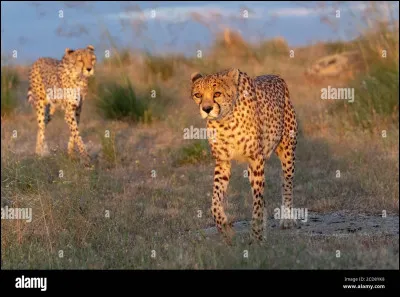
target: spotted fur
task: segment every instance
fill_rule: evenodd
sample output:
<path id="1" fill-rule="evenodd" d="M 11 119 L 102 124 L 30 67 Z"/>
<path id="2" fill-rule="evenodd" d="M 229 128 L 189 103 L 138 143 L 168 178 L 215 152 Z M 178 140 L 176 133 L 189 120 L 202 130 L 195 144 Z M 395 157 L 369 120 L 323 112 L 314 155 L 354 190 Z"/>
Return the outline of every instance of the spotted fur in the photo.
<path id="1" fill-rule="evenodd" d="M 248 171 L 253 197 L 252 230 L 251 234 L 252 238 L 258 241 L 263 239 L 264 193 L 265 182 L 264 177 L 264 167 L 272 152 L 276 153 L 281 162 L 283 174 L 282 204 L 287 208 L 292 208 L 293 202 L 293 182 L 295 166 L 295 150 L 297 142 L 297 124 L 295 111 L 290 100 L 288 88 L 284 80 L 277 75 L 263 75 L 252 78 L 238 69 L 229 69 L 221 72 L 205 76 L 194 72 L 191 77 L 192 83 L 192 97 L 199 107 L 202 118 L 207 120 L 207 128 L 216 130 L 216 137 L 209 139 L 212 153 L 216 161 L 211 211 L 218 230 L 223 234 L 226 240 L 230 243 L 234 232 L 225 214 L 223 205 L 231 173 L 231 160 L 245 161 L 249 164 Z M 281 228 L 291 228 L 295 221 L 286 219 L 280 222 Z"/>
<path id="2" fill-rule="evenodd" d="M 39 58 L 32 66 L 30 72 L 30 84 L 27 96 L 28 100 L 36 109 L 38 128 L 36 151 L 37 155 L 43 155 L 46 146 L 45 141 L 45 128 L 50 121 L 56 109 L 61 108 L 65 113 L 65 119 L 71 132 L 68 144 L 68 154 L 73 155 L 75 143 L 79 151 L 86 164 L 89 164 L 90 159 L 78 130 L 83 101 L 87 95 L 88 83 L 88 78 L 94 74 L 94 68 L 96 61 L 96 57 L 94 53 L 94 47 L 89 44 L 86 48 L 74 50 L 67 48 L 62 59 L 58 60 L 51 58 Z M 65 90 L 60 93 L 59 90 Z"/>

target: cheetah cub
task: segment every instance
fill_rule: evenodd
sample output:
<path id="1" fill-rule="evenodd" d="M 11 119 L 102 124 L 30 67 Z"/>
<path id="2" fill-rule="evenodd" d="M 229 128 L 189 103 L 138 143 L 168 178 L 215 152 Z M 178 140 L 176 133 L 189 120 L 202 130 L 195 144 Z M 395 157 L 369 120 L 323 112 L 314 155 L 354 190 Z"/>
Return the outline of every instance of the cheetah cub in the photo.
<path id="1" fill-rule="evenodd" d="M 74 50 L 67 48 L 64 55 L 60 61 L 52 58 L 40 58 L 33 63 L 30 72 L 30 85 L 28 91 L 28 100 L 36 109 L 38 128 L 36 148 L 36 154 L 43 155 L 46 146 L 45 141 L 45 129 L 57 108 L 64 110 L 65 114 L 65 120 L 69 126 L 70 132 L 70 136 L 68 144 L 68 153 L 71 157 L 74 150 L 74 146 L 76 145 L 86 165 L 89 165 L 90 159 L 78 130 L 83 101 L 87 95 L 88 85 L 88 78 L 94 74 L 94 68 L 96 61 L 96 57 L 94 53 L 94 48 L 91 44 L 85 48 Z"/>
<path id="2" fill-rule="evenodd" d="M 259 242 L 263 239 L 264 185 L 264 167 L 272 152 L 276 153 L 281 162 L 283 173 L 282 204 L 287 209 L 291 209 L 293 204 L 293 187 L 295 152 L 297 141 L 297 125 L 295 112 L 289 97 L 288 87 L 283 79 L 275 75 L 263 75 L 252 78 L 238 69 L 230 69 L 217 73 L 204 76 L 198 73 L 193 73 L 191 77 L 192 83 L 191 95 L 198 107 L 202 118 L 207 120 L 207 128 L 214 132 L 215 137 L 209 141 L 213 156 L 216 160 L 211 211 L 217 227 L 229 244 L 234 232 L 224 212 L 223 204 L 229 182 L 231 169 L 231 160 L 243 161 L 249 164 L 248 170 L 249 180 L 252 189 L 253 203 L 251 239 Z M 296 224 L 294 220 L 285 219 L 280 221 L 281 228 L 289 228 Z"/>

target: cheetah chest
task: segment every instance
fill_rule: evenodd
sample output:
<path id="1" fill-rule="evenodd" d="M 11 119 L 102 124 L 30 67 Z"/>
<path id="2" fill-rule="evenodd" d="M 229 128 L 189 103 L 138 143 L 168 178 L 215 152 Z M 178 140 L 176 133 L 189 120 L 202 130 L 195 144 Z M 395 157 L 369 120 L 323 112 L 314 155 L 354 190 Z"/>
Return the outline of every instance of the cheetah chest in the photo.
<path id="1" fill-rule="evenodd" d="M 214 156 L 220 160 L 236 160 L 242 162 L 246 162 L 251 157 L 253 157 L 260 152 L 259 139 L 255 127 L 236 121 L 232 121 L 228 123 L 219 123 L 210 121 L 208 125 L 208 129 L 213 129 L 215 138 L 209 140 L 210 145 Z"/>
<path id="2" fill-rule="evenodd" d="M 52 105 L 58 106 L 63 109 L 70 104 L 75 104 L 73 105 L 79 106 L 81 103 L 86 93 L 86 84 L 83 82 L 71 80 L 67 80 L 52 88 L 47 89 L 48 94 L 47 95 L 47 101 Z"/>

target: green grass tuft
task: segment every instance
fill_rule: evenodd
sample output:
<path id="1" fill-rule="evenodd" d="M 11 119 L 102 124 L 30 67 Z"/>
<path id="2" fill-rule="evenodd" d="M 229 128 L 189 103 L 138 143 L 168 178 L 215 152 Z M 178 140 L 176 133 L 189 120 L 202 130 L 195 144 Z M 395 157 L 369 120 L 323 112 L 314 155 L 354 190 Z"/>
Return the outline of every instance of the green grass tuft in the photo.
<path id="1" fill-rule="evenodd" d="M 146 123 L 151 123 L 153 118 L 150 108 L 150 103 L 149 98 L 138 96 L 134 90 L 131 83 L 128 79 L 126 86 L 113 82 L 104 84 L 99 86 L 97 106 L 103 113 L 106 118 L 111 119 Z"/>
<path id="2" fill-rule="evenodd" d="M 381 116 L 393 122 L 398 124 L 399 118 L 398 112 L 399 102 L 399 75 L 397 65 L 380 64 L 380 65 L 375 64 L 368 75 L 364 75 L 352 83 L 350 87 L 354 88 L 355 99 L 353 103 L 349 103 L 345 100 L 341 100 L 331 108 L 330 113 L 335 114 L 339 112 L 345 113 L 348 119 L 356 125 L 367 129 L 373 127 L 376 116 Z"/>
<path id="3" fill-rule="evenodd" d="M 207 163 L 212 161 L 212 156 L 210 150 L 209 145 L 207 140 L 194 140 L 189 144 L 180 148 L 179 150 L 175 152 L 175 157 L 173 162 L 174 166 L 180 166 L 188 164 L 192 164 Z"/>
<path id="4" fill-rule="evenodd" d="M 7 66 L 3 66 L 1 70 L 1 116 L 10 115 L 13 111 L 17 105 L 16 98 L 16 92 L 15 94 L 16 89 L 19 84 L 20 80 L 17 73 L 11 68 Z"/>

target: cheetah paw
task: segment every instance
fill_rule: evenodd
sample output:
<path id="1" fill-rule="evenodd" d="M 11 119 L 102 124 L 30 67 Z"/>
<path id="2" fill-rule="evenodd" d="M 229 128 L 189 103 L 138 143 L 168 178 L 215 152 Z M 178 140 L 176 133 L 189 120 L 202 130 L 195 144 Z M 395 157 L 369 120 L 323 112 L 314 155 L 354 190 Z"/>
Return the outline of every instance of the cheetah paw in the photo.
<path id="1" fill-rule="evenodd" d="M 91 163 L 90 160 L 85 160 L 81 162 L 83 163 L 83 165 L 86 170 L 94 170 L 95 167 L 94 164 Z"/>
<path id="2" fill-rule="evenodd" d="M 95 167 L 94 165 L 85 165 L 85 170 L 92 171 L 96 168 Z"/>
<path id="3" fill-rule="evenodd" d="M 48 146 L 46 142 L 44 145 L 44 147 L 42 151 L 41 156 L 48 156 L 50 155 L 50 151 Z"/>
<path id="4" fill-rule="evenodd" d="M 297 221 L 293 219 L 282 219 L 280 222 L 280 228 L 283 229 L 290 229 L 296 227 L 297 227 Z"/>
<path id="5" fill-rule="evenodd" d="M 50 152 L 48 147 L 47 144 L 44 144 L 42 148 L 36 148 L 36 155 L 40 157 L 44 157 L 50 155 Z"/>
<path id="6" fill-rule="evenodd" d="M 256 236 L 252 234 L 251 236 L 250 234 L 250 238 L 249 245 L 254 245 L 258 246 L 263 244 L 264 242 L 265 244 L 265 238 L 263 236 L 259 237 L 261 236 Z"/>
<path id="7" fill-rule="evenodd" d="M 222 231 L 226 242 L 228 245 L 232 245 L 232 240 L 235 234 L 235 232 L 233 228 L 233 225 L 234 224 L 230 223 L 223 227 L 223 231 Z"/>

